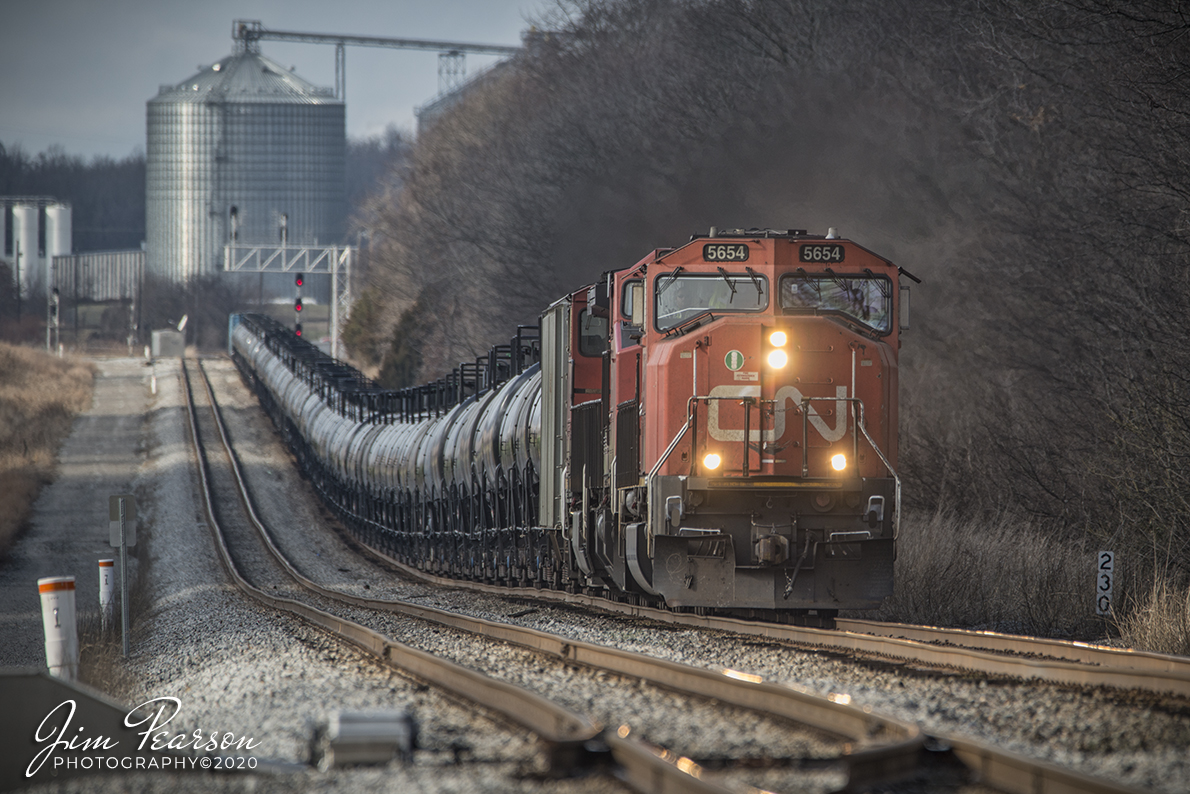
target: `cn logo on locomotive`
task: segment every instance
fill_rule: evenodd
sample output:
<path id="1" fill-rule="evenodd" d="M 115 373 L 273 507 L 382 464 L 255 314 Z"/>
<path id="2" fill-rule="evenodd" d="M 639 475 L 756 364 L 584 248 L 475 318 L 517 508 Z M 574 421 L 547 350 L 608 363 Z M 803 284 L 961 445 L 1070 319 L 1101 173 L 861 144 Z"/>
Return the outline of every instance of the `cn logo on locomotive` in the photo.
<path id="1" fill-rule="evenodd" d="M 792 386 L 784 386 L 777 390 L 775 409 L 773 413 L 773 428 L 763 430 L 751 429 L 749 441 L 779 442 L 786 433 L 786 415 L 792 407 L 801 407 L 803 399 L 802 391 Z M 831 427 L 812 403 L 808 405 L 808 424 L 823 437 L 825 441 L 833 443 L 842 439 L 847 431 L 847 404 L 848 390 L 846 386 L 838 386 L 835 391 L 834 412 L 835 426 Z M 743 442 L 744 428 L 722 428 L 720 422 L 720 401 L 714 398 L 708 405 L 708 432 L 713 440 L 725 442 Z M 709 396 L 713 398 L 731 397 L 760 398 L 760 387 L 756 385 L 720 385 L 711 389 Z"/>

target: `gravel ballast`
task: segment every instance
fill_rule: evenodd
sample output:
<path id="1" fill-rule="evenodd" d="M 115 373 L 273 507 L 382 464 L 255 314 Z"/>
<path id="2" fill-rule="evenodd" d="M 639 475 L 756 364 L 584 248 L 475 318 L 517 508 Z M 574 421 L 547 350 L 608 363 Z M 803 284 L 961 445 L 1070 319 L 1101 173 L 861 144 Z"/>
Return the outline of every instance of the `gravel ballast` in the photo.
<path id="1" fill-rule="evenodd" d="M 509 597 L 492 596 L 427 585 L 398 575 L 360 555 L 342 535 L 331 530 L 334 522 L 301 478 L 265 416 L 229 361 L 207 362 L 217 393 L 259 511 L 283 552 L 312 580 L 358 595 L 409 600 L 469 615 L 523 625 L 580 640 L 636 651 L 701 667 L 740 670 L 822 694 L 845 693 L 857 704 L 919 724 L 927 731 L 959 734 L 1131 786 L 1169 792 L 1190 791 L 1190 704 L 1180 700 L 1107 690 L 1098 691 L 1005 681 L 986 681 L 977 676 L 925 673 L 877 663 L 859 663 L 843 655 L 814 651 L 724 633 L 658 625 L 648 621 Z"/>
<path id="2" fill-rule="evenodd" d="M 300 622 L 250 602 L 230 584 L 219 563 L 199 502 L 177 362 L 157 362 L 159 395 L 150 396 L 143 362 L 101 363 L 96 394 L 119 394 L 134 407 L 121 409 L 123 424 L 109 421 L 99 441 L 129 458 L 121 481 L 98 480 L 104 490 L 136 492 L 140 509 L 140 579 L 131 658 L 124 662 L 107 647 L 103 659 L 83 658 L 92 682 L 130 704 L 165 695 L 182 700 L 178 729 L 225 730 L 260 741 L 253 753 L 264 766 L 252 774 L 146 773 L 129 776 L 108 772 L 39 787 L 36 791 L 259 791 L 606 792 L 627 790 L 606 772 L 564 781 L 540 780 L 535 740 L 520 730 L 453 700 Z M 731 668 L 817 692 L 846 694 L 856 704 L 920 724 L 928 731 L 957 733 L 1128 785 L 1168 792 L 1190 791 L 1190 705 L 1175 699 L 939 674 L 725 633 L 661 625 L 647 620 L 424 584 L 360 554 L 319 502 L 229 360 L 206 361 L 258 508 L 281 550 L 311 579 L 355 595 L 406 600 L 711 669 Z M 407 709 L 418 717 L 425 748 L 413 762 L 319 772 L 305 765 L 312 726 L 339 710 Z M 689 723 L 658 726 L 652 738 L 674 744 L 705 760 L 748 754 L 814 756 L 824 747 L 761 727 L 751 739 L 723 729 L 741 717 L 692 701 Z M 496 650 L 479 654 L 459 645 L 453 632 L 418 630 L 397 617 L 368 616 L 392 635 L 495 673 L 506 673 L 522 650 Z M 575 698 L 572 706 L 602 720 L 624 713 L 602 690 L 632 686 L 585 671 L 564 681 L 534 681 L 531 658 L 516 661 L 522 677 L 543 691 Z M 106 533 L 48 535 L 51 523 L 37 517 L 27 539 L 53 554 L 75 554 L 92 565 Z M 5 620 L 31 637 L 0 651 L 7 664 L 40 662 L 41 634 L 33 604 L 4 609 Z M 786 791 L 821 791 L 839 783 L 826 772 L 759 769 L 749 782 Z M 636 702 L 642 722 L 656 709 L 650 693 L 638 688 Z"/>
<path id="3" fill-rule="evenodd" d="M 177 697 L 183 711 L 174 721 L 178 730 L 230 731 L 259 741 L 252 753 L 263 765 L 257 772 L 241 774 L 104 772 L 35 788 L 39 791 L 256 791 L 420 791 L 441 792 L 506 791 L 623 792 L 623 786 L 605 774 L 564 781 L 540 780 L 536 737 L 453 700 L 302 623 L 251 603 L 230 584 L 218 561 L 199 503 L 177 361 L 157 363 L 158 391 L 149 415 L 147 456 L 135 479 L 143 534 L 141 598 L 147 605 L 135 618 L 132 653 L 127 662 L 109 659 L 91 669 L 118 671 L 89 683 L 102 689 L 116 687 L 118 697 L 130 705 L 156 697 Z M 313 726 L 339 710 L 410 710 L 420 722 L 423 748 L 411 765 L 395 761 L 379 767 L 351 767 L 322 773 L 305 765 Z"/>

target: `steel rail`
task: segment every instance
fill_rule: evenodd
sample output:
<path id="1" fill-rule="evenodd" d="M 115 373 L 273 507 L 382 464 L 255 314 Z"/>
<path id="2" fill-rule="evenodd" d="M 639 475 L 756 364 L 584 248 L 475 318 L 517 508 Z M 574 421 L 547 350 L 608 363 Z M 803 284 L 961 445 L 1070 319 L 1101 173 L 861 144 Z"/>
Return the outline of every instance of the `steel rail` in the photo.
<path id="1" fill-rule="evenodd" d="M 623 770 L 625 781 L 636 790 L 648 794 L 687 792 L 694 794 L 737 794 L 732 790 L 697 777 L 697 769 L 685 759 L 669 753 L 657 752 L 651 745 L 629 736 L 629 726 L 621 726 L 616 735 L 604 735 L 590 720 L 529 691 L 486 676 L 385 637 L 369 629 L 300 602 L 273 596 L 250 585 L 237 571 L 216 520 L 193 404 L 191 399 L 189 374 L 183 362 L 187 401 L 206 511 L 224 568 L 242 590 L 268 606 L 295 614 L 361 647 L 402 670 L 479 705 L 531 730 L 547 743 L 549 761 L 552 769 L 563 769 L 573 764 L 583 745 L 602 736 Z M 306 585 L 308 581 L 284 558 L 257 517 L 237 459 L 234 454 L 210 382 L 200 362 L 199 367 L 224 448 L 233 469 L 242 506 L 274 558 L 292 577 Z M 329 597 L 362 606 L 368 601 L 325 589 L 311 582 L 306 586 Z"/>
<path id="2" fill-rule="evenodd" d="M 1057 659 L 1040 659 L 992 653 L 973 647 L 935 645 L 925 641 L 834 629 L 803 627 L 711 615 L 699 615 L 619 602 L 599 597 L 549 590 L 493 585 L 444 577 L 422 571 L 361 543 L 362 548 L 413 577 L 440 586 L 501 595 L 578 604 L 596 609 L 678 625 L 722 631 L 818 647 L 836 649 L 991 675 L 1076 686 L 1116 688 L 1190 697 L 1190 673 L 1185 666 L 1171 665 L 1171 669 L 1159 669 L 1164 663 L 1155 660 L 1145 669 L 1138 662 L 1131 667 L 1085 664 Z"/>
<path id="3" fill-rule="evenodd" d="M 941 734 L 934 737 L 937 741 L 950 748 L 951 752 L 970 770 L 978 781 L 991 787 L 1015 794 L 1120 794 L 1124 792 L 1147 792 L 1147 789 L 1131 789 L 1042 761 L 1007 751 L 967 738 Z"/>
<path id="4" fill-rule="evenodd" d="M 1085 642 L 1039 638 L 988 631 L 979 631 L 852 619 L 836 619 L 836 628 L 850 632 L 895 637 L 929 643 L 944 642 L 969 648 L 1010 653 L 1027 653 L 1053 657 L 1083 664 L 1143 670 L 1157 673 L 1190 674 L 1190 657 L 1186 657 L 1098 645 Z"/>
<path id="5" fill-rule="evenodd" d="M 238 571 L 216 517 L 204 450 L 198 427 L 189 374 L 183 360 L 182 370 L 190 426 L 205 511 L 222 565 L 235 585 L 246 594 L 267 606 L 296 615 L 357 646 L 413 676 L 458 695 L 531 731 L 549 744 L 554 755 L 561 748 L 575 747 L 596 737 L 599 731 L 588 719 L 534 693 L 491 678 L 420 650 L 397 642 L 363 626 L 294 600 L 274 596 L 251 585 Z"/>
<path id="6" fill-rule="evenodd" d="M 852 787 L 902 777 L 917 768 L 925 737 L 916 725 L 873 713 L 870 708 L 860 708 L 785 685 L 764 682 L 760 677 L 732 670 L 715 671 L 658 659 L 636 653 L 567 638 L 534 629 L 472 617 L 420 604 L 360 597 L 322 586 L 300 573 L 274 543 L 252 505 L 247 485 L 227 435 L 208 378 L 200 363 L 200 369 L 246 513 L 266 547 L 291 578 L 319 595 L 366 609 L 387 611 L 499 640 L 558 658 L 649 682 L 657 686 L 787 719 L 852 740 L 840 760 Z M 654 768 L 661 757 L 649 752 L 648 764 L 641 757 L 631 763 L 642 768 Z"/>
<path id="7" fill-rule="evenodd" d="M 837 630 L 796 627 L 729 618 L 681 613 L 615 602 L 597 597 L 528 588 L 513 588 L 464 581 L 428 574 L 361 543 L 361 548 L 415 578 L 427 583 L 496 595 L 517 595 L 529 598 L 544 598 L 677 625 L 736 633 L 827 648 L 847 647 L 835 641 L 843 634 Z M 968 737 L 946 734 L 928 734 L 930 738 L 946 747 L 983 783 L 1011 794 L 1072 794 L 1077 791 L 1092 794 L 1136 794 L 1143 791 L 1081 774 L 1053 764 L 1000 749 Z M 848 647 L 875 655 L 908 658 L 903 651 L 919 644 L 909 642 L 899 646 L 902 652 L 894 654 L 878 643 L 868 643 L 866 648 Z M 851 634 L 852 640 L 862 640 L 863 636 Z M 998 657 L 1010 661 L 1014 657 Z"/>

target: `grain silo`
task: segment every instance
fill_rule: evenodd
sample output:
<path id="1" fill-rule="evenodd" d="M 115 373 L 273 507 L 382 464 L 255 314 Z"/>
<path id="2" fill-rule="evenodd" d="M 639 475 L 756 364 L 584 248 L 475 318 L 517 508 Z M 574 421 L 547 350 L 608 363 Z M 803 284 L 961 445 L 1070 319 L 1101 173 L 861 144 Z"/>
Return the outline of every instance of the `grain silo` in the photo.
<path id="1" fill-rule="evenodd" d="M 345 107 L 329 88 L 317 87 L 259 53 L 259 42 L 237 40 L 237 52 L 176 85 L 165 85 L 147 106 L 146 272 L 179 283 L 222 270 L 223 246 L 234 237 L 240 244 L 278 244 L 284 224 L 289 245 L 340 243 L 344 230 Z"/>

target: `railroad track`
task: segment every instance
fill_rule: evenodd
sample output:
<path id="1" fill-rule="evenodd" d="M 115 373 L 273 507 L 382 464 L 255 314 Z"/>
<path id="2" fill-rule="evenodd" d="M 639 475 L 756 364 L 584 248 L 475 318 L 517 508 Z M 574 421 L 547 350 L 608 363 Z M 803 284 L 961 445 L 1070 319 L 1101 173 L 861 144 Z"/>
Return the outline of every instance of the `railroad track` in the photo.
<path id="1" fill-rule="evenodd" d="M 1111 688 L 1190 698 L 1190 658 L 1108 647 L 1086 643 L 986 632 L 837 618 L 835 629 L 820 629 L 710 615 L 701 615 L 611 601 L 603 598 L 551 590 L 498 586 L 437 576 L 418 569 L 361 544 L 371 554 L 412 577 L 434 585 L 504 596 L 518 596 L 586 607 L 654 621 L 665 624 L 731 632 L 810 647 L 830 649 L 910 662 L 915 664 L 1062 685 Z"/>
<path id="2" fill-rule="evenodd" d="M 519 594 L 534 599 L 544 598 L 584 605 L 666 623 L 726 631 L 805 645 L 849 650 L 856 653 L 899 658 L 913 658 L 916 646 L 931 645 L 920 637 L 915 640 L 874 636 L 857 631 L 861 626 L 850 626 L 844 631 L 812 629 L 668 612 L 553 591 L 518 590 L 436 577 L 384 557 L 387 562 L 420 579 L 454 588 L 472 589 L 506 597 Z M 946 746 L 974 772 L 976 779 L 1005 791 L 1040 792 L 1061 791 L 1121 792 L 1133 790 L 1112 783 L 1090 778 L 1043 762 L 1010 753 L 958 736 L 934 736 L 933 746 Z M 583 653 L 602 654 L 610 650 L 596 645 L 589 651 L 582 644 L 502 624 L 496 624 L 410 604 L 411 613 L 449 624 L 454 621 L 488 623 L 488 629 L 514 642 L 579 661 L 585 661 Z M 977 653 L 995 656 L 998 664 L 1033 661 L 1032 673 L 989 670 L 992 674 L 1052 681 L 1040 674 L 1047 668 L 1037 666 L 1037 659 L 1017 660 L 1003 655 L 1003 648 L 996 654 L 988 654 L 983 646 Z M 921 656 L 916 663 L 979 669 L 970 663 L 954 664 L 953 648 L 940 649 L 935 645 L 930 653 L 946 653 L 932 660 Z M 732 676 L 748 679 L 755 684 L 764 684 L 755 677 L 727 672 Z M 1037 655 L 1037 648 L 1026 652 Z"/>
<path id="3" fill-rule="evenodd" d="M 837 762 L 845 769 L 849 786 L 856 787 L 909 774 L 916 770 L 924 739 L 916 726 L 784 686 L 763 682 L 747 674 L 729 670 L 714 672 L 564 638 L 538 631 L 467 617 L 421 605 L 352 596 L 325 588 L 301 574 L 278 549 L 255 513 L 222 423 L 215 399 L 200 363 L 204 391 L 247 516 L 270 554 L 290 579 L 318 597 L 360 610 L 396 614 L 524 648 L 536 654 L 568 665 L 578 664 L 631 681 L 643 681 L 686 697 L 728 705 L 780 720 L 790 720 L 843 739 Z M 295 613 L 377 655 L 415 676 L 453 692 L 534 732 L 545 740 L 553 766 L 572 763 L 583 747 L 597 737 L 606 742 L 632 785 L 640 791 L 696 790 L 725 791 L 687 757 L 640 742 L 627 723 L 601 734 L 591 719 L 538 696 L 400 643 L 335 611 L 273 594 L 252 583 L 237 568 L 230 545 L 248 546 L 240 540 L 231 545 L 221 531 L 207 472 L 204 465 L 204 499 L 226 569 L 243 590 L 269 606 Z M 199 445 L 203 440 L 193 401 L 189 402 L 193 434 Z M 187 397 L 191 398 L 189 371 L 184 365 Z"/>
<path id="4" fill-rule="evenodd" d="M 1188 695 L 1186 683 L 1190 678 L 1190 658 L 1072 641 L 1039 638 L 988 631 L 976 631 L 840 618 L 836 623 L 839 630 L 853 633 L 897 638 L 932 644 L 944 644 L 975 650 L 1068 661 L 1116 671 L 1133 670 L 1153 674 L 1144 678 L 1139 686 L 1128 683 L 1125 688 Z"/>
<path id="5" fill-rule="evenodd" d="M 923 665 L 1034 681 L 1083 686 L 1103 686 L 1169 694 L 1184 693 L 1185 660 L 1075 643 L 866 621 L 837 621 L 837 629 L 818 629 L 677 612 L 614 602 L 580 594 L 501 587 L 440 577 L 419 570 L 364 546 L 368 552 L 412 577 L 430 584 L 503 596 L 515 595 L 556 601 L 656 621 L 664 624 L 728 632 L 820 649 L 836 650 Z M 1085 792 L 1098 793 L 1142 791 L 1084 775 L 956 734 L 935 733 L 926 737 L 933 748 L 948 748 L 980 782 L 1003 791 L 1024 794 L 1046 794 L 1050 792 Z M 968 647 L 947 647 L 937 643 L 951 643 L 955 646 L 967 641 Z M 1040 660 L 1032 655 L 1054 656 Z"/>
<path id="6" fill-rule="evenodd" d="M 510 722 L 528 729 L 560 753 L 578 747 L 597 736 L 599 730 L 587 718 L 526 690 L 497 681 L 414 648 L 394 641 L 367 627 L 306 603 L 272 594 L 250 582 L 239 569 L 217 514 L 213 487 L 187 366 L 183 361 L 184 391 L 199 475 L 204 509 L 214 537 L 219 558 L 230 579 L 240 590 L 259 603 L 314 624 L 333 636 L 359 647 L 402 671 L 480 705 Z"/>

